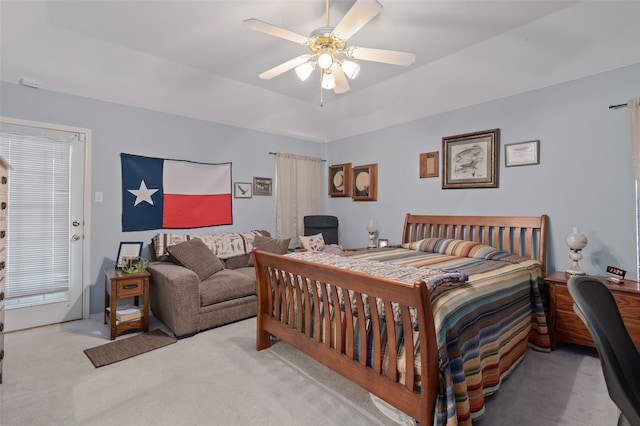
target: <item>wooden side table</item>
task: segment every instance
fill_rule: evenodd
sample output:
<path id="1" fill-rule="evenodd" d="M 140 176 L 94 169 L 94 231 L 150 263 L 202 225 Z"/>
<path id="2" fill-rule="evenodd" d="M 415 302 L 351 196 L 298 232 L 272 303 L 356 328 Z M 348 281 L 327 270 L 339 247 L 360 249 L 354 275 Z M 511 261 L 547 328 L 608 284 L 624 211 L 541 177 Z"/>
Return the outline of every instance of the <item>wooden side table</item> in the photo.
<path id="1" fill-rule="evenodd" d="M 550 320 L 551 348 L 555 349 L 558 342 L 570 342 L 595 347 L 589 331 L 582 321 L 573 310 L 573 299 L 569 293 L 567 285 L 568 278 L 564 272 L 554 272 L 545 278 L 549 285 L 550 299 Z M 624 322 L 636 346 L 640 349 L 640 282 L 633 280 L 625 280 L 619 284 L 611 282 L 605 280 L 617 303 Z M 603 279 L 605 277 L 597 277 Z"/>
<path id="2" fill-rule="evenodd" d="M 105 303 L 104 324 L 110 323 L 110 339 L 114 340 L 116 336 L 126 331 L 140 329 L 146 332 L 149 330 L 149 281 L 150 273 L 145 270 L 135 274 L 126 273 L 120 270 L 110 269 L 105 269 Z M 117 321 L 116 314 L 119 299 L 128 298 L 133 297 L 135 305 L 140 306 L 139 296 L 143 296 L 143 306 L 142 317 L 134 320 L 121 322 Z"/>

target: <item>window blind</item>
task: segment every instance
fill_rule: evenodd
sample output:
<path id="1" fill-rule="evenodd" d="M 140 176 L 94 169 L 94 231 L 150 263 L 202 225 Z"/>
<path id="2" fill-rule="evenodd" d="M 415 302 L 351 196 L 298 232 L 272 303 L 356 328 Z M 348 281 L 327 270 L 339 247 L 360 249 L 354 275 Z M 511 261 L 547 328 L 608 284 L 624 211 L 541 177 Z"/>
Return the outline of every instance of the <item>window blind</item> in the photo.
<path id="1" fill-rule="evenodd" d="M 71 138 L 50 138 L 0 133 L 0 153 L 13 167 L 9 180 L 9 200 L 7 255 L 8 269 L 6 279 L 6 297 L 8 301 L 13 299 L 68 291 L 69 285 L 70 199 L 70 168 Z"/>

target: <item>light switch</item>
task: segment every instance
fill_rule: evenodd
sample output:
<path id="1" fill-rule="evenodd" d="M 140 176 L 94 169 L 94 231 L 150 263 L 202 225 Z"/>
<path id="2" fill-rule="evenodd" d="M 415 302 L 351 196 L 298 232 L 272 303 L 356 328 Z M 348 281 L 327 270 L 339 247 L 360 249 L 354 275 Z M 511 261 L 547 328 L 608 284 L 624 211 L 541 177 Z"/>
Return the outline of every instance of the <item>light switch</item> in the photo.
<path id="1" fill-rule="evenodd" d="M 103 192 L 95 192 L 95 202 L 99 202 L 99 203 L 103 202 Z"/>

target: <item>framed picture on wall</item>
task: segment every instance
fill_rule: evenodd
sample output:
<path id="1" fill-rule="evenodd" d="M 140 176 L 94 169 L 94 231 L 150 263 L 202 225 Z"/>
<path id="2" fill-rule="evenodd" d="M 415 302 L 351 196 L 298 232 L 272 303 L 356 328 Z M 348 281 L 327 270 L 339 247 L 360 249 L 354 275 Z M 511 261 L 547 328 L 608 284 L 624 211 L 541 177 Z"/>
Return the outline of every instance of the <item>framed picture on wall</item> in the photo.
<path id="1" fill-rule="evenodd" d="M 443 172 L 442 189 L 465 188 L 498 188 L 499 128 L 478 132 L 446 137 L 443 138 Z"/>
<path id="2" fill-rule="evenodd" d="M 328 194 L 332 197 L 347 197 L 351 195 L 351 163 L 344 163 L 342 164 L 333 165 L 329 167 L 328 180 Z"/>
<path id="3" fill-rule="evenodd" d="M 539 140 L 530 141 L 508 144 L 505 145 L 505 166 L 507 167 L 540 164 L 539 155 Z"/>
<path id="4" fill-rule="evenodd" d="M 234 198 L 252 198 L 252 183 L 248 182 L 234 182 Z"/>
<path id="5" fill-rule="evenodd" d="M 272 179 L 263 177 L 253 177 L 253 194 L 257 196 L 258 195 L 272 196 Z"/>
<path id="6" fill-rule="evenodd" d="M 438 150 L 433 152 L 423 153 L 420 154 L 420 178 L 438 177 L 439 173 L 438 166 L 439 156 Z"/>
<path id="7" fill-rule="evenodd" d="M 371 164 L 358 166 L 354 166 L 352 172 L 352 199 L 355 201 L 377 201 L 377 163 L 375 164 Z"/>

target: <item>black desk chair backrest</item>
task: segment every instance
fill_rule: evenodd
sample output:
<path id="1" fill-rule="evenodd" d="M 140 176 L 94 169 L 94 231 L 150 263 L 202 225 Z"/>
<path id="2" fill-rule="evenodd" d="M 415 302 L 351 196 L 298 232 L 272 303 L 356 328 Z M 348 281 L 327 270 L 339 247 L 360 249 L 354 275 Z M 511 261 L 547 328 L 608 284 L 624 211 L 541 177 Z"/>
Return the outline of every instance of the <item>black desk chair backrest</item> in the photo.
<path id="1" fill-rule="evenodd" d="M 640 426 L 640 355 L 625 326 L 614 297 L 605 284 L 597 278 L 584 276 L 569 278 L 568 283 L 568 289 L 575 302 L 574 309 L 578 315 L 586 325 L 595 343 L 601 362 L 604 377 L 609 395 L 621 412 L 618 425 L 630 424 L 634 426 Z"/>
<path id="2" fill-rule="evenodd" d="M 338 236 L 338 229 L 339 223 L 337 217 L 328 215 L 311 215 L 303 217 L 303 236 L 309 236 L 321 233 L 326 244 L 338 244 L 339 239 Z"/>

